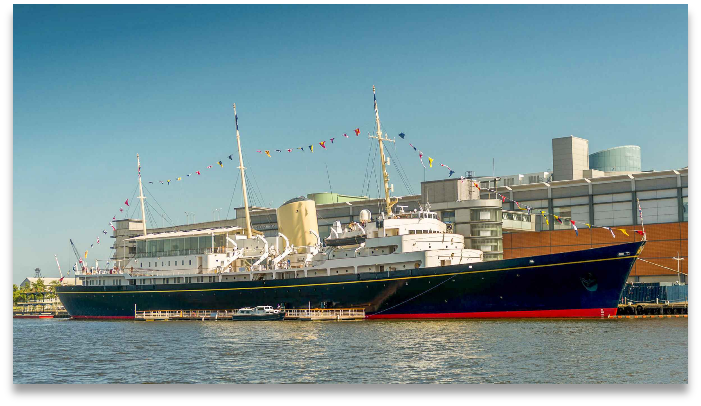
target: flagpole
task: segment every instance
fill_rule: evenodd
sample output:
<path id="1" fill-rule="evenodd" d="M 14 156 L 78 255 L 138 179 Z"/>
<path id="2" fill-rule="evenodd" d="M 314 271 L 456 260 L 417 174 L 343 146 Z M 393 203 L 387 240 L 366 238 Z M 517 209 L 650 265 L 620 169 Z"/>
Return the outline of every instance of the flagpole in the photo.
<path id="1" fill-rule="evenodd" d="M 140 172 L 140 160 L 138 152 L 137 154 L 137 158 L 138 176 L 140 196 L 138 198 L 140 199 L 141 203 L 142 220 L 143 226 L 143 233 L 145 237 L 147 234 L 146 221 L 145 214 L 144 201 L 145 197 L 143 195 L 142 182 Z"/>
<path id="2" fill-rule="evenodd" d="M 639 198 L 636 198 L 638 204 L 639 212 L 643 234 L 643 239 L 646 240 L 646 235 L 644 229 L 644 224 L 642 212 L 642 207 L 641 209 Z"/>
<path id="3" fill-rule="evenodd" d="M 244 199 L 244 203 L 246 226 L 246 234 L 248 239 L 252 238 L 251 223 L 250 219 L 249 208 L 246 185 L 244 173 L 244 168 L 241 149 L 237 115 L 235 102 L 233 106 L 235 113 L 236 138 L 237 140 L 239 160 L 240 166 L 239 166 L 242 184 L 242 191 Z"/>
<path id="4" fill-rule="evenodd" d="M 386 141 L 392 141 L 387 138 L 383 139 L 379 116 L 375 94 L 375 86 L 373 85 L 374 108 L 375 110 L 377 130 L 377 137 L 370 137 L 373 138 L 377 138 L 379 143 L 379 150 L 380 154 L 384 188 L 385 194 L 385 201 L 387 216 L 392 216 L 392 206 L 398 202 L 396 201 L 392 201 L 390 197 L 389 182 L 389 176 L 386 170 L 386 160 L 384 152 L 383 140 Z"/>

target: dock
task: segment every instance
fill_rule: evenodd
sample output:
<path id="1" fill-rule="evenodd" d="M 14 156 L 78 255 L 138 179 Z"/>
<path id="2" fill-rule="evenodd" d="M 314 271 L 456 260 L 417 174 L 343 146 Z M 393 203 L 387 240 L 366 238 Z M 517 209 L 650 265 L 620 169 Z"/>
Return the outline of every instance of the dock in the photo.
<path id="1" fill-rule="evenodd" d="M 294 309 L 286 310 L 284 319 L 287 320 L 313 321 L 350 320 L 361 320 L 365 319 L 365 310 L 362 308 L 348 308 L 346 309 Z"/>
<path id="2" fill-rule="evenodd" d="M 140 321 L 166 321 L 185 320 L 216 321 L 220 320 L 231 321 L 233 315 L 237 312 L 236 308 L 231 310 L 170 310 L 148 311 L 137 311 L 135 314 L 135 320 Z M 361 308 L 352 308 L 348 309 L 291 309 L 285 310 L 284 320 L 317 321 L 330 321 L 361 320 L 365 319 L 365 311 Z"/>
<path id="3" fill-rule="evenodd" d="M 617 316 L 650 316 L 654 315 L 665 316 L 688 315 L 688 301 L 678 302 L 661 301 L 649 302 L 627 302 L 618 305 Z"/>

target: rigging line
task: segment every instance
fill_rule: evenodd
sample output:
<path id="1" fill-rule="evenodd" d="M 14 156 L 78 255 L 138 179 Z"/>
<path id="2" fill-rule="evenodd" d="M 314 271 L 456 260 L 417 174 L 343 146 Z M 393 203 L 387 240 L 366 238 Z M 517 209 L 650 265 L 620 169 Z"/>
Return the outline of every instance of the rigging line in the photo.
<path id="1" fill-rule="evenodd" d="M 254 170 L 250 170 L 245 172 L 247 185 L 250 184 L 253 192 L 257 193 L 259 202 L 258 203 L 258 207 L 266 207 L 264 198 L 259 186 L 257 180 Z M 272 218 L 270 214 L 266 214 L 267 220 L 272 223 Z M 249 179 L 248 174 L 250 171 L 250 178 L 252 179 L 252 183 Z"/>
<path id="2" fill-rule="evenodd" d="M 374 177 L 376 181 L 376 178 L 375 174 L 376 170 L 376 165 L 375 165 L 377 154 L 379 150 L 379 145 L 371 141 L 372 144 L 374 144 L 374 153 L 370 168 L 370 173 L 368 179 L 367 195 L 370 196 L 370 192 L 371 184 Z M 379 188 L 378 186 L 378 190 L 379 192 Z"/>
<path id="3" fill-rule="evenodd" d="M 137 205 L 134 205 L 133 203 L 136 192 L 138 188 L 138 184 L 137 187 L 135 189 L 131 199 L 132 201 L 132 205 L 131 210 L 134 212 L 130 215 L 129 211 L 126 213 L 130 216 L 127 218 L 133 218 L 133 217 L 136 213 L 136 211 Z"/>
<path id="4" fill-rule="evenodd" d="M 456 274 L 432 287 L 422 292 L 417 295 L 410 298 L 396 305 L 390 307 L 381 311 L 374 313 L 374 315 L 376 315 L 390 310 L 402 305 L 423 295 L 449 281 L 453 279 L 458 275 Z"/>
<path id="5" fill-rule="evenodd" d="M 387 153 L 390 157 L 390 158 L 396 162 L 396 170 L 400 177 L 400 178 L 404 184 L 405 188 L 409 194 L 413 195 L 414 193 L 411 187 L 411 182 L 409 181 L 409 177 L 403 167 L 398 154 L 395 158 L 391 152 L 391 148 L 387 148 Z M 397 145 L 396 138 L 393 144 L 395 152 L 396 152 Z M 389 132 L 385 126 L 385 133 L 388 134 Z"/>
<path id="6" fill-rule="evenodd" d="M 645 260 L 641 258 L 638 258 L 638 260 L 652 264 L 665 269 L 681 274 L 689 276 L 687 275 L 689 274 L 680 271 L 657 264 L 650 261 Z"/>
<path id="7" fill-rule="evenodd" d="M 371 158 L 373 150 L 373 145 L 371 141 L 372 140 L 369 140 L 368 147 L 368 152 L 367 154 L 368 158 L 366 164 L 364 177 L 363 182 L 361 188 L 361 195 L 365 195 L 365 185 L 368 179 L 369 174 L 370 172 L 370 168 Z"/>
<path id="8" fill-rule="evenodd" d="M 152 228 L 157 228 L 157 224 L 148 206 L 146 204 L 145 207 L 145 212 L 147 215 L 149 219 L 149 221 L 155 226 Z"/>
<path id="9" fill-rule="evenodd" d="M 240 176 L 238 176 L 237 175 L 236 180 L 234 187 L 232 191 L 232 195 L 230 201 L 229 207 L 227 213 L 226 219 L 229 219 L 229 215 L 232 203 L 233 203 L 234 198 L 238 184 L 239 180 L 240 180 Z"/>
<path id="10" fill-rule="evenodd" d="M 160 214 L 156 208 L 152 205 L 150 203 L 146 202 L 146 206 L 147 205 L 156 212 L 156 214 L 160 216 L 164 221 L 168 221 L 169 225 L 174 227 L 175 225 L 167 215 Z"/>
<path id="11" fill-rule="evenodd" d="M 171 224 L 175 224 L 166 212 L 162 207 L 155 197 L 150 191 L 147 187 L 144 186 L 144 188 L 161 210 L 164 216 L 169 222 Z"/>
<path id="12" fill-rule="evenodd" d="M 407 179 L 407 182 L 409 186 L 408 191 L 413 195 L 415 194 L 413 189 L 411 186 L 410 178 L 406 171 L 405 170 L 399 156 L 398 152 L 396 158 L 394 158 L 398 164 L 398 167 L 404 175 L 405 179 Z M 396 152 L 397 148 L 396 147 L 396 141 L 394 144 L 394 151 Z"/>
<path id="13" fill-rule="evenodd" d="M 324 157 L 325 163 L 324 161 L 325 165 L 326 171 L 328 183 L 329 183 L 329 187 L 330 193 L 333 193 L 332 189 L 331 180 L 330 182 L 330 177 L 327 164 L 326 161 L 326 160 Z"/>
<path id="14" fill-rule="evenodd" d="M 403 173 L 397 165 L 397 171 L 396 171 L 400 178 L 407 192 L 413 195 L 413 191 L 411 191 L 411 188 L 405 173 Z M 395 159 L 393 155 L 388 151 L 390 151 L 389 147 L 387 150 L 387 154 L 390 158 L 396 162 L 400 162 L 399 161 Z"/>

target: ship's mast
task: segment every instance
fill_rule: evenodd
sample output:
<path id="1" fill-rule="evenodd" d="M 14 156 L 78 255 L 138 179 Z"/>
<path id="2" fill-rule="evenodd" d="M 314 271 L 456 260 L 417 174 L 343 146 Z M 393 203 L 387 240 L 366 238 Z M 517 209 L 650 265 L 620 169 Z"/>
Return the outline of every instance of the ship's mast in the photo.
<path id="1" fill-rule="evenodd" d="M 371 136 L 369 137 L 378 139 L 382 170 L 385 195 L 386 210 L 388 216 L 392 216 L 392 208 L 398 201 L 398 199 L 392 200 L 390 197 L 389 176 L 386 169 L 386 160 L 384 152 L 383 141 L 395 142 L 387 137 L 383 138 L 375 93 L 375 87 L 373 84 L 373 96 L 377 130 L 377 137 Z"/>
<path id="2" fill-rule="evenodd" d="M 143 196 L 143 192 L 141 176 L 140 171 L 140 162 L 139 155 L 137 152 L 138 179 L 140 195 L 138 198 L 140 199 L 141 203 L 142 220 L 143 226 L 143 233 L 145 237 L 147 234 L 146 221 L 145 214 L 144 201 L 145 197 Z"/>
<path id="3" fill-rule="evenodd" d="M 242 154 L 241 150 L 240 137 L 238 125 L 238 120 L 236 110 L 236 106 L 234 102 L 233 106 L 235 114 L 236 137 L 238 146 L 239 166 L 241 176 L 242 186 L 242 191 L 244 199 L 244 204 L 246 224 L 246 234 L 247 238 L 252 238 L 251 224 L 250 219 L 248 200 L 247 194 L 246 183 L 244 173 L 245 168 L 243 164 Z"/>

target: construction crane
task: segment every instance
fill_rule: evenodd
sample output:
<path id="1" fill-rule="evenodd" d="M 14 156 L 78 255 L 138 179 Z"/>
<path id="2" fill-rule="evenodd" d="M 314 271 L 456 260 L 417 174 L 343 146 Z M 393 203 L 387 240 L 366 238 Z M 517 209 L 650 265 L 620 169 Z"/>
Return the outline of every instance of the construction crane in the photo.
<path id="1" fill-rule="evenodd" d="M 76 247 L 72 240 L 73 239 L 69 239 L 70 242 L 74 253 L 78 261 L 81 265 L 81 270 L 84 270 L 85 268 L 83 261 L 80 256 Z"/>
<path id="2" fill-rule="evenodd" d="M 60 269 L 60 264 L 58 260 L 57 255 L 55 255 L 55 257 L 58 268 L 60 274 L 60 278 L 59 282 L 62 282 L 64 278 L 62 274 L 61 267 Z"/>

